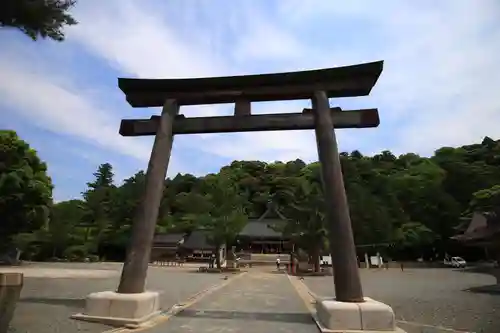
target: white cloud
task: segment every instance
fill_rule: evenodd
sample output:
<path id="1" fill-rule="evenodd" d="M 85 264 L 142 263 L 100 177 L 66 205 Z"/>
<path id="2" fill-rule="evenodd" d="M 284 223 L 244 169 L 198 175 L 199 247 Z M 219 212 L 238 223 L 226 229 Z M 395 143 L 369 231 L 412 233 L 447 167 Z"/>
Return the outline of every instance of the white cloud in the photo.
<path id="1" fill-rule="evenodd" d="M 63 134 L 70 134 L 108 149 L 121 151 L 122 153 L 142 160 L 147 158 L 149 154 L 143 143 L 138 141 L 132 142 L 119 136 L 117 132 L 119 118 L 111 116 L 113 113 L 100 107 L 75 89 L 63 85 L 55 78 L 45 79 L 51 74 L 39 72 L 32 73 L 26 70 L 30 65 L 20 63 L 11 59 L 0 58 L 0 73 L 10 80 L 0 80 L 0 94 L 2 102 L 10 106 L 38 126 Z"/>
<path id="2" fill-rule="evenodd" d="M 404 1 L 351 1 L 342 3 L 331 1 L 285 1 L 280 9 L 283 16 L 275 21 L 292 35 L 303 36 L 306 30 L 316 22 L 314 29 L 320 36 L 310 35 L 315 48 L 298 48 L 302 54 L 284 57 L 283 61 L 294 59 L 297 68 L 311 66 L 311 58 L 328 66 L 381 59 L 385 59 L 385 69 L 371 97 L 364 98 L 380 108 L 382 124 L 389 122 L 393 125 L 387 129 L 393 132 L 393 139 L 386 147 L 400 152 L 415 151 L 426 154 L 443 145 L 458 145 L 476 142 L 486 135 L 500 138 L 500 101 L 497 94 L 500 87 L 500 72 L 495 70 L 500 52 L 500 4 L 492 0 L 479 2 L 463 1 L 420 2 Z M 279 39 L 273 41 L 267 40 L 263 44 L 279 44 Z M 323 60 L 318 60 L 321 51 Z"/>
<path id="3" fill-rule="evenodd" d="M 126 1 L 124 6 L 121 2 L 108 2 L 106 6 L 96 13 L 90 3 L 85 7 L 80 7 L 78 13 L 81 24 L 72 29 L 69 35 L 74 41 L 82 44 L 92 53 L 107 60 L 114 66 L 127 75 L 150 78 L 161 77 L 189 77 L 219 75 L 235 72 L 234 67 L 217 62 L 217 54 L 226 50 L 229 45 L 224 45 L 224 50 L 211 49 L 202 44 L 190 43 L 186 38 L 191 37 L 194 33 L 189 34 L 183 38 L 177 37 L 178 29 L 174 30 L 159 14 L 148 11 L 136 2 Z M 242 159 L 262 159 L 269 160 L 298 158 L 314 159 L 309 152 L 316 152 L 304 143 L 314 141 L 311 133 L 302 132 L 282 133 L 257 133 L 209 135 L 198 136 L 183 141 L 187 146 L 227 158 Z M 299 47 L 299 43 L 286 33 L 274 27 L 275 37 L 284 42 L 287 37 L 289 41 L 288 49 L 283 48 L 283 44 L 278 45 L 268 44 L 258 48 L 267 51 L 274 47 L 274 56 L 281 58 L 292 52 L 294 47 Z M 189 116 L 231 115 L 232 106 L 203 106 L 184 108 L 181 112 Z M 261 22 L 257 26 L 262 36 L 256 38 L 250 43 L 260 43 L 265 42 L 272 25 Z M 237 51 L 241 60 L 246 60 L 250 56 L 260 56 L 242 43 L 242 49 Z M 187 21 L 191 21 L 201 9 L 192 8 L 189 16 L 186 12 L 186 8 L 181 8 Z M 238 9 L 229 9 L 224 16 L 244 18 Z M 287 106 L 281 105 L 277 110 L 275 102 L 272 107 L 265 107 L 272 112 L 282 112 Z M 210 27 L 205 27 L 204 36 L 210 37 L 212 31 Z M 301 108 L 291 109 L 287 112 L 300 112 Z M 263 106 L 254 105 L 254 109 L 258 112 Z M 216 21 L 216 17 L 210 17 L 211 23 Z M 196 34 L 201 30 L 193 27 Z M 113 20 L 108 19 L 112 12 Z M 232 24 L 231 19 L 226 24 Z M 203 145 L 198 143 L 203 139 Z M 264 57 L 265 53 L 259 55 Z"/>
<path id="4" fill-rule="evenodd" d="M 442 145 L 457 145 L 476 141 L 485 135 L 500 137 L 500 101 L 495 95 L 500 87 L 500 72 L 494 70 L 500 50 L 500 31 L 498 23 L 498 5 L 494 0 L 477 2 L 455 0 L 438 2 L 384 1 L 375 3 L 367 1 L 268 1 L 242 1 L 237 4 L 222 1 L 198 2 L 196 7 L 181 0 L 164 3 L 126 0 L 92 1 L 79 2 L 75 15 L 81 24 L 68 30 L 68 39 L 60 48 L 83 48 L 87 53 L 105 61 L 122 75 L 147 78 L 216 76 L 259 71 L 266 72 L 335 66 L 382 59 L 386 60 L 384 72 L 371 96 L 353 100 L 342 100 L 335 103 L 347 108 L 362 107 L 379 107 L 383 126 L 376 131 L 344 131 L 338 136 L 342 150 L 364 146 L 369 153 L 381 147 L 399 152 L 412 151 L 427 153 Z M 93 100 L 94 95 L 76 90 L 78 79 L 68 68 L 57 68 L 54 63 L 49 77 L 42 72 L 21 47 L 17 47 L 16 58 L 0 55 L 0 70 L 5 80 L 0 80 L 0 95 L 29 119 L 54 131 L 66 133 L 136 158 L 143 163 L 149 157 L 151 141 L 138 138 L 123 139 L 115 131 L 120 117 L 130 117 L 130 111 L 111 109 L 102 100 L 104 93 Z M 317 158 L 313 133 L 301 131 L 284 132 L 202 135 L 176 140 L 176 144 L 228 158 L 241 159 L 285 160 L 299 158 L 310 160 Z M 231 114 L 231 106 L 202 106 L 182 109 L 187 116 Z M 255 106 L 256 112 L 300 112 L 303 103 L 272 103 Z M 190 161 L 179 161 L 180 157 L 171 159 L 181 167 L 190 166 Z M 57 73 L 68 75 L 62 82 Z"/>
<path id="5" fill-rule="evenodd" d="M 251 30 L 248 35 L 238 41 L 233 52 L 236 59 L 243 63 L 250 58 L 254 60 L 269 61 L 278 60 L 283 61 L 283 59 L 292 60 L 296 57 L 302 57 L 302 49 L 303 45 L 286 31 L 280 29 L 270 22 L 262 21 L 257 17 L 252 20 L 257 22 L 249 28 Z"/>
<path id="6" fill-rule="evenodd" d="M 141 1 L 120 0 L 116 1 L 99 2 L 99 10 L 96 10 L 97 1 L 82 2 L 78 4 L 76 15 L 81 23 L 68 30 L 68 35 L 72 40 L 80 43 L 92 53 L 109 61 L 110 64 L 126 75 L 145 78 L 163 78 L 211 76 L 219 74 L 225 70 L 218 64 L 214 63 L 209 50 L 200 50 L 200 45 L 194 45 L 169 25 L 161 11 L 146 7 Z"/>

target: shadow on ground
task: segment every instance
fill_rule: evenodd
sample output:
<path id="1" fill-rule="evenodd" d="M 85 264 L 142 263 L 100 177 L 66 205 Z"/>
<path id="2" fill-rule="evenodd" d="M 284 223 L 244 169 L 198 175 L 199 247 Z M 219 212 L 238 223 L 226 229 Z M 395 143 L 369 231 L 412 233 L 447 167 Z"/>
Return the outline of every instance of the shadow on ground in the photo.
<path id="1" fill-rule="evenodd" d="M 469 266 L 465 268 L 455 269 L 454 270 L 458 272 L 469 273 L 477 273 L 493 275 L 500 268 L 494 267 L 491 265 L 478 265 L 474 266 Z"/>
<path id="2" fill-rule="evenodd" d="M 29 303 L 42 304 L 53 305 L 64 306 L 74 308 L 84 308 L 85 306 L 85 300 L 83 299 L 56 298 L 43 298 L 29 297 L 27 298 L 23 298 L 18 301 L 20 303 Z"/>
<path id="3" fill-rule="evenodd" d="M 313 322 L 312 318 L 310 314 L 300 313 L 274 313 L 252 312 L 231 311 L 211 310 L 201 310 L 187 309 L 175 315 L 178 317 L 193 318 L 227 319 L 236 319 L 253 320 L 266 321 L 290 323 L 304 323 L 308 324 Z"/>
<path id="4" fill-rule="evenodd" d="M 271 270 L 266 273 L 275 274 L 286 274 L 287 272 L 283 270 L 278 271 L 276 270 Z"/>
<path id="5" fill-rule="evenodd" d="M 500 285 L 496 284 L 492 285 L 489 285 L 474 287 L 466 289 L 463 291 L 481 294 L 486 294 L 500 296 Z"/>
<path id="6" fill-rule="evenodd" d="M 497 279 L 497 284 L 489 285 L 478 286 L 469 288 L 462 290 L 464 291 L 481 294 L 500 295 L 500 268 L 489 265 L 482 265 L 478 266 L 474 266 L 456 270 L 457 272 L 468 273 L 476 273 L 490 275 Z"/>

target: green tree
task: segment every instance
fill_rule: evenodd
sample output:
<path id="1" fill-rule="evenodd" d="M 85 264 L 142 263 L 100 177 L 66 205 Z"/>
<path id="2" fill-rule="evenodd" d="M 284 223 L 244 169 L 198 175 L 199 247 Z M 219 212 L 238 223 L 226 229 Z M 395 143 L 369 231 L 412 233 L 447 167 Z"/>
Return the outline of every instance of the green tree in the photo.
<path id="1" fill-rule="evenodd" d="M 223 245 L 234 241 L 237 235 L 248 221 L 243 209 L 242 197 L 238 195 L 237 186 L 227 173 L 222 172 L 220 175 L 208 175 L 202 180 L 201 191 L 205 202 L 199 202 L 198 209 L 200 214 L 195 217 L 197 224 L 203 229 L 208 231 L 209 235 L 208 241 L 214 246 L 217 255 Z M 217 268 L 221 268 L 220 256 L 216 255 L 216 262 Z"/>
<path id="2" fill-rule="evenodd" d="M 47 174 L 47 167 L 39 158 L 36 152 L 24 141 L 20 139 L 14 131 L 0 130 L 0 214 L 1 218 L 0 229 L 0 247 L 9 246 L 13 236 L 19 233 L 35 231 L 48 222 L 49 211 L 52 204 L 52 185 L 51 180 Z"/>
<path id="3" fill-rule="evenodd" d="M 469 205 L 470 206 L 469 210 L 472 212 L 491 212 L 500 209 L 500 185 L 496 185 L 489 188 L 485 189 L 472 193 L 472 199 Z"/>
<path id="4" fill-rule="evenodd" d="M 53 205 L 50 212 L 50 219 L 48 223 L 38 230 L 31 232 L 17 234 L 13 239 L 18 248 L 24 252 L 23 257 L 29 259 L 44 259 L 39 257 L 49 256 L 53 258 L 62 258 L 67 248 L 81 243 L 83 239 L 83 234 L 76 232 L 75 229 L 81 221 L 83 213 L 81 200 L 68 200 Z"/>
<path id="5" fill-rule="evenodd" d="M 108 201 L 105 213 L 107 222 L 105 232 L 102 234 L 99 246 L 99 252 L 108 259 L 123 260 L 126 252 L 126 247 L 131 235 L 131 226 L 143 193 L 145 184 L 145 174 L 142 170 L 131 177 L 124 180 L 123 184 L 118 188 L 112 187 L 113 179 L 112 172 L 107 172 L 107 177 L 100 177 L 101 179 L 108 178 L 105 182 L 100 183 L 104 186 L 104 192 L 108 192 Z M 163 232 L 168 230 L 159 230 Z"/>
<path id="6" fill-rule="evenodd" d="M 77 24 L 77 21 L 69 14 L 69 10 L 75 5 L 76 0 L 2 0 L 0 3 L 0 27 L 8 27 L 17 28 L 34 40 L 36 40 L 40 37 L 45 38 L 49 38 L 58 41 L 63 41 L 65 36 L 63 30 L 64 26 L 69 26 Z"/>
<path id="7" fill-rule="evenodd" d="M 339 154 L 341 161 L 356 245 L 385 243 L 398 245 L 387 249 L 393 257 L 412 259 L 434 253 L 434 248 L 444 254 L 451 245 L 460 251 L 460 246 L 448 241 L 461 223 L 460 215 L 476 211 L 497 211 L 500 179 L 500 141 L 486 137 L 481 143 L 454 148 L 446 147 L 439 149 L 430 159 L 410 153 L 397 157 L 388 150 L 371 157 L 362 155 L 359 151 Z M 139 172 L 118 186 L 113 185 L 113 170 L 110 164 L 101 165 L 83 195 L 83 200 L 59 203 L 50 208 L 50 181 L 37 165 L 34 170 L 31 163 L 34 152 L 11 137 L 11 132 L 3 131 L 3 141 L 0 159 L 0 205 L 2 220 L 2 234 L 15 235 L 16 243 L 35 258 L 42 259 L 57 255 L 76 259 L 98 249 L 99 255 L 119 260 L 123 259 L 126 243 L 130 236 L 131 224 L 144 189 L 145 172 Z M 326 242 L 324 220 L 324 205 L 321 192 L 321 174 L 318 162 L 307 164 L 300 160 L 287 162 L 235 161 L 221 169 L 219 173 L 200 177 L 187 174 L 179 174 L 166 181 L 157 224 L 157 232 L 187 232 L 199 229 L 210 230 L 212 244 L 231 243 L 244 224 L 246 217 L 256 218 L 263 214 L 270 200 L 290 221 L 283 231 L 296 242 L 296 248 L 303 248 L 316 263 L 317 253 Z M 45 189 L 48 205 L 38 204 L 31 191 Z M 36 175 L 42 173 L 48 182 L 39 181 Z M 464 246 L 463 253 L 473 253 Z M 49 214 L 49 223 L 44 223 Z"/>
<path id="8" fill-rule="evenodd" d="M 297 245 L 297 247 L 303 249 L 308 255 L 310 260 L 313 264 L 315 272 L 319 271 L 320 267 L 319 257 L 326 240 L 327 232 L 325 226 L 324 201 L 320 183 L 312 182 L 303 176 L 300 186 L 295 189 L 294 198 L 284 209 L 284 213 L 289 221 L 282 230 L 284 234 L 292 239 Z"/>
<path id="9" fill-rule="evenodd" d="M 415 254 L 420 254 L 424 247 L 432 243 L 436 239 L 436 234 L 431 230 L 421 223 L 415 222 L 409 222 L 404 224 L 396 231 L 395 238 L 396 245 L 400 248 L 410 248 L 414 250 Z"/>
<path id="10" fill-rule="evenodd" d="M 96 252 L 104 239 L 106 238 L 106 233 L 113 227 L 112 218 L 116 193 L 116 188 L 113 182 L 113 176 L 112 165 L 108 163 L 104 163 L 99 166 L 97 171 L 93 174 L 95 178 L 93 182 L 87 183 L 88 189 L 83 193 L 84 203 L 84 213 L 82 221 L 87 227 L 88 233 L 86 238 L 86 242 L 89 247 L 89 251 Z"/>
<path id="11" fill-rule="evenodd" d="M 78 244 L 81 240 L 81 235 L 75 232 L 74 228 L 78 226 L 82 219 L 84 211 L 83 210 L 83 202 L 80 200 L 69 200 L 55 204 L 52 208 L 50 219 L 47 230 L 47 237 L 46 239 L 50 241 L 52 250 L 52 257 L 62 257 L 64 250 L 71 245 Z"/>

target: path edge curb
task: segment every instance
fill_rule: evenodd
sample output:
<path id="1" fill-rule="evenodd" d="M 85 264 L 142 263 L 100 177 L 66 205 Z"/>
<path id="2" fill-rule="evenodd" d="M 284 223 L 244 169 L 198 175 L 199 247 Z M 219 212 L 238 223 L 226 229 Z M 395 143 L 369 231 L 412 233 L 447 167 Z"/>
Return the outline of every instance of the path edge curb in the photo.
<path id="1" fill-rule="evenodd" d="M 319 320 L 318 316 L 317 316 L 315 307 L 313 306 L 320 298 L 313 292 L 309 288 L 302 280 L 294 276 L 290 276 L 289 274 L 286 274 L 288 279 L 294 288 L 297 293 L 304 303 L 317 327 L 321 333 L 367 333 L 371 332 L 375 333 L 374 331 L 358 330 L 331 330 L 323 326 Z M 387 331 L 387 333 L 406 333 L 405 331 L 398 327 L 397 326 L 395 331 Z"/>
<path id="2" fill-rule="evenodd" d="M 167 310 L 160 311 L 162 312 L 150 320 L 144 322 L 136 326 L 128 326 L 115 328 L 103 331 L 100 333 L 120 333 L 137 332 L 152 328 L 160 324 L 167 322 L 170 318 L 174 316 L 203 299 L 205 297 L 227 286 L 231 283 L 247 274 L 247 272 L 241 272 L 241 273 L 233 275 L 227 279 L 212 285 L 202 290 L 197 292 L 189 297 L 183 302 L 175 304 Z"/>

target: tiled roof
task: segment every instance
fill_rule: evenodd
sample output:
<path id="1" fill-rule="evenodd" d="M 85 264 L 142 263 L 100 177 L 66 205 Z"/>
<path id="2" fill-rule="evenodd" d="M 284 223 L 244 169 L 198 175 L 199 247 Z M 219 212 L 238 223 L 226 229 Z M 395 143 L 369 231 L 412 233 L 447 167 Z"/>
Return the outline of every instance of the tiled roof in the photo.
<path id="1" fill-rule="evenodd" d="M 168 233 L 166 234 L 159 234 L 155 235 L 153 240 L 153 244 L 177 244 L 181 243 L 186 235 L 186 233 Z"/>
<path id="2" fill-rule="evenodd" d="M 207 250 L 214 249 L 214 246 L 209 243 L 208 240 L 208 235 L 209 235 L 208 231 L 202 230 L 195 230 L 187 237 L 183 245 L 184 248 L 194 250 L 206 249 Z"/>
<path id="3" fill-rule="evenodd" d="M 279 230 L 282 229 L 286 223 L 286 221 L 278 219 L 264 219 L 262 220 L 250 220 L 242 230 L 239 234 L 239 236 L 247 237 L 264 238 L 283 238 L 282 232 Z"/>
<path id="4" fill-rule="evenodd" d="M 477 241 L 484 240 L 488 239 L 497 234 L 500 234 L 500 228 L 496 228 L 496 230 L 494 230 L 486 228 L 480 228 L 482 229 L 477 229 L 473 232 L 466 234 L 459 235 L 452 237 L 453 239 L 463 241 Z"/>
<path id="5" fill-rule="evenodd" d="M 282 232 L 279 230 L 283 229 L 287 221 L 281 214 L 280 212 L 269 205 L 267 210 L 257 219 L 249 219 L 248 223 L 244 227 L 239 234 L 238 236 L 258 238 L 283 238 Z M 196 249 L 212 249 L 215 247 L 209 243 L 208 240 L 209 231 L 203 230 L 196 230 L 188 234 L 181 233 L 163 234 L 155 235 L 154 242 L 155 245 L 173 244 L 178 245 L 183 239 L 184 241 L 182 247 L 193 250 Z M 277 218 L 271 217 L 273 216 L 277 216 Z"/>
<path id="6" fill-rule="evenodd" d="M 239 236 L 245 237 L 264 238 L 283 238 L 283 234 L 281 230 L 285 227 L 287 220 L 275 207 L 272 203 L 269 203 L 267 208 L 265 212 L 257 219 L 249 219 L 249 221 L 239 234 Z"/>
<path id="7" fill-rule="evenodd" d="M 463 234 L 452 237 L 452 239 L 463 241 L 478 241 L 487 240 L 491 238 L 495 235 L 500 234 L 500 219 L 499 215 L 494 213 L 490 214 L 475 213 L 467 229 Z"/>

